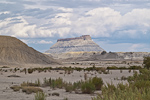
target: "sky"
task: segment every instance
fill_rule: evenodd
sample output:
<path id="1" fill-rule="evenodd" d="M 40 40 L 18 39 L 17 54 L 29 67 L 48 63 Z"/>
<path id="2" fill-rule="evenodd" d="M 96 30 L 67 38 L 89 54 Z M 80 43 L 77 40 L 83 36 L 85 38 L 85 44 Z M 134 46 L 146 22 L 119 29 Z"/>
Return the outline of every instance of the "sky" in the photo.
<path id="1" fill-rule="evenodd" d="M 16 37 L 22 41 L 26 43 L 31 47 L 41 52 L 45 52 L 47 50 L 61 38 L 67 38 L 78 37 L 82 35 L 89 35 L 92 37 L 93 41 L 97 43 L 101 47 L 108 52 L 150 52 L 150 0 L 0 0 L 0 35 L 6 35 Z"/>

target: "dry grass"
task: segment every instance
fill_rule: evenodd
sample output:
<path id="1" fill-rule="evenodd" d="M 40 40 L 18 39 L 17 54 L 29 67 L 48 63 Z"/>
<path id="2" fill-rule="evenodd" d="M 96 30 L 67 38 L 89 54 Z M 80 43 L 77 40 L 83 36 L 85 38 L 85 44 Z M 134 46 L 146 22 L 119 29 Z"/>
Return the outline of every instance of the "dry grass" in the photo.
<path id="1" fill-rule="evenodd" d="M 28 86 L 26 87 L 22 87 L 22 92 L 26 92 L 24 93 L 28 94 L 40 92 L 44 92 L 43 91 L 41 88 L 38 87 Z"/>

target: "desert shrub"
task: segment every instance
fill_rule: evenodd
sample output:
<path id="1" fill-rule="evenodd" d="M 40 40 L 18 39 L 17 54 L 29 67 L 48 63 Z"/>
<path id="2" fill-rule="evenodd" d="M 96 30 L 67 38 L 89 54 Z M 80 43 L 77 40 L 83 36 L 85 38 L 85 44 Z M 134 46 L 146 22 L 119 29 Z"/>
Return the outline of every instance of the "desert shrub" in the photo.
<path id="1" fill-rule="evenodd" d="M 144 68 L 145 68 L 149 69 L 150 67 L 150 57 L 144 57 L 144 62 L 143 60 Z"/>
<path id="2" fill-rule="evenodd" d="M 26 92 L 24 93 L 28 94 L 40 92 L 44 92 L 43 91 L 41 88 L 30 86 L 25 86 L 27 87 L 22 87 L 22 92 Z"/>
<path id="3" fill-rule="evenodd" d="M 50 88 L 51 86 L 54 90 L 56 87 L 55 81 L 56 80 L 52 79 L 50 84 Z"/>
<path id="4" fill-rule="evenodd" d="M 125 85 L 122 83 L 118 83 L 117 85 L 117 89 L 124 90 L 128 87 L 128 84 L 125 84 Z"/>
<path id="5" fill-rule="evenodd" d="M 131 73 L 131 69 L 129 69 L 128 72 Z"/>
<path id="6" fill-rule="evenodd" d="M 102 87 L 102 92 L 105 93 L 107 89 L 107 92 L 108 90 L 110 94 L 111 93 L 116 90 L 116 89 L 115 85 L 111 83 L 112 84 L 106 83 L 108 84 Z"/>
<path id="7" fill-rule="evenodd" d="M 131 66 L 127 69 L 142 69 L 142 67 L 140 66 Z"/>
<path id="8" fill-rule="evenodd" d="M 27 74 L 27 69 L 25 67 L 24 70 L 25 74 Z"/>
<path id="9" fill-rule="evenodd" d="M 84 73 L 84 79 L 87 80 L 87 73 Z"/>
<path id="10" fill-rule="evenodd" d="M 54 79 L 49 78 L 51 79 L 48 80 L 44 79 L 44 84 L 45 86 L 49 86 L 53 88 L 53 89 L 56 88 L 63 88 L 64 83 L 62 78 Z"/>
<path id="11" fill-rule="evenodd" d="M 49 78 L 49 79 L 44 78 L 44 82 L 43 82 L 42 86 L 49 86 L 54 89 L 55 88 L 63 88 L 64 86 L 63 87 L 64 83 L 62 78 L 54 79 Z"/>
<path id="12" fill-rule="evenodd" d="M 31 68 L 29 68 L 28 71 L 29 74 L 32 74 L 34 70 Z"/>
<path id="13" fill-rule="evenodd" d="M 89 94 L 94 93 L 95 89 L 94 83 L 93 85 L 92 82 L 87 81 L 83 83 L 81 87 L 81 89 L 82 93 L 86 93 Z"/>
<path id="14" fill-rule="evenodd" d="M 42 92 L 37 92 L 35 95 L 35 99 L 33 100 L 46 100 L 46 95 Z"/>
<path id="15" fill-rule="evenodd" d="M 102 54 L 100 55 L 104 55 L 108 52 L 104 51 L 100 53 Z"/>
<path id="16" fill-rule="evenodd" d="M 42 86 L 51 86 L 52 80 L 51 78 L 47 79 L 45 78 L 44 77 Z"/>
<path id="17" fill-rule="evenodd" d="M 123 76 L 122 75 L 121 80 L 127 80 L 127 77 Z"/>
<path id="18" fill-rule="evenodd" d="M 124 70 L 129 69 L 126 67 L 120 67 L 117 69 Z"/>
<path id="19" fill-rule="evenodd" d="M 63 100 L 68 100 L 68 98 L 64 98 Z"/>
<path id="20" fill-rule="evenodd" d="M 144 88 L 140 90 L 139 90 L 136 88 L 132 89 L 131 87 L 125 87 L 125 90 L 120 90 L 122 89 L 117 88 L 117 90 L 112 92 L 113 93 L 109 93 L 108 89 L 107 91 L 106 89 L 105 92 L 102 92 L 102 95 L 100 95 L 94 98 L 91 99 L 94 100 L 150 100 L 150 94 L 149 96 L 150 92 L 150 88 L 146 89 Z"/>
<path id="21" fill-rule="evenodd" d="M 38 80 L 39 81 L 35 81 L 35 83 L 29 82 L 24 82 L 20 85 L 23 87 L 24 86 L 33 86 L 37 87 L 40 86 L 40 81 Z"/>
<path id="22" fill-rule="evenodd" d="M 22 84 L 21 82 L 21 87 L 26 86 L 28 86 L 28 82 L 23 82 Z"/>
<path id="23" fill-rule="evenodd" d="M 41 83 L 39 79 L 36 81 L 35 80 L 35 84 L 38 86 L 41 86 Z"/>
<path id="24" fill-rule="evenodd" d="M 10 88 L 14 90 L 12 91 L 16 91 L 14 92 L 19 91 L 20 91 L 21 87 L 17 85 L 12 86 Z"/>
<path id="25" fill-rule="evenodd" d="M 140 68 L 139 75 L 136 71 L 133 76 L 128 77 L 128 80 L 129 84 L 125 84 L 125 85 L 121 83 L 120 83 L 116 86 L 112 84 L 108 84 L 102 87 L 102 94 L 94 98 L 91 99 L 94 100 L 150 100 L 150 70 L 146 69 L 141 69 Z"/>
<path id="26" fill-rule="evenodd" d="M 59 96 L 60 94 L 56 92 L 52 93 L 52 96 Z"/>
<path id="27" fill-rule="evenodd" d="M 121 69 L 120 72 L 121 73 L 124 71 Z"/>
<path id="28" fill-rule="evenodd" d="M 4 67 L 0 67 L 3 68 L 11 68 L 7 66 L 2 66 Z"/>
<path id="29" fill-rule="evenodd" d="M 75 70 L 80 72 L 81 70 L 82 72 L 83 68 L 77 67 L 75 67 Z"/>
<path id="30" fill-rule="evenodd" d="M 55 80 L 56 87 L 58 88 L 62 88 L 63 86 L 63 79 L 59 77 L 59 78 Z"/>
<path id="31" fill-rule="evenodd" d="M 21 69 L 17 68 L 14 68 L 14 72 L 16 72 Z"/>
<path id="32" fill-rule="evenodd" d="M 74 89 L 74 85 L 73 87 L 72 83 L 67 83 L 65 86 L 65 88 L 66 92 L 70 92 L 71 93 Z"/>
<path id="33" fill-rule="evenodd" d="M 92 71 L 96 70 L 96 68 L 94 64 L 93 67 L 89 67 L 85 68 L 85 71 Z"/>
<path id="34" fill-rule="evenodd" d="M 102 78 L 95 77 L 94 76 L 91 80 L 94 85 L 96 89 L 97 90 L 101 90 L 102 84 L 103 86 L 103 82 Z"/>
<path id="35" fill-rule="evenodd" d="M 150 81 L 146 80 L 147 81 L 141 80 L 139 80 L 131 84 L 135 86 L 134 87 L 138 88 L 139 89 L 146 88 L 150 87 Z"/>
<path id="36" fill-rule="evenodd" d="M 9 77 L 21 77 L 15 74 L 14 74 L 12 75 L 6 76 Z"/>
<path id="37" fill-rule="evenodd" d="M 106 72 L 106 68 L 103 68 L 102 66 L 101 71 L 101 72 L 105 73 Z"/>
<path id="38" fill-rule="evenodd" d="M 112 69 L 110 70 L 114 69 L 112 70 L 117 69 L 119 68 L 115 66 L 114 66 L 110 67 L 107 67 L 108 70 Z"/>
<path id="39" fill-rule="evenodd" d="M 79 89 L 81 89 L 81 87 L 84 82 L 82 81 L 78 81 L 73 83 L 73 88 L 74 90 Z"/>

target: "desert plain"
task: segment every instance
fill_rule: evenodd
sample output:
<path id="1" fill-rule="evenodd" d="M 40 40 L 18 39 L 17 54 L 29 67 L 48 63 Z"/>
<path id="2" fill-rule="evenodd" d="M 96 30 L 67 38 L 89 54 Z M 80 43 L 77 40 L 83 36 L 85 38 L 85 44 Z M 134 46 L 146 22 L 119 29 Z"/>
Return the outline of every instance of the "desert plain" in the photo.
<path id="1" fill-rule="evenodd" d="M 0 71 L 0 100 L 34 100 L 35 93 L 27 94 L 23 92 L 20 90 L 15 92 L 14 90 L 9 87 L 16 85 L 19 85 L 23 83 L 24 82 L 29 82 L 33 83 L 38 80 L 42 83 L 45 78 L 47 79 L 51 78 L 54 79 L 61 78 L 66 82 L 71 82 L 71 83 L 83 80 L 84 82 L 85 78 L 84 75 L 86 74 L 87 79 L 94 77 L 101 77 L 105 85 L 108 83 L 112 84 L 111 83 L 116 85 L 118 83 L 128 84 L 129 83 L 125 80 L 120 79 L 123 77 L 133 76 L 134 71 L 139 71 L 137 70 L 107 70 L 105 71 L 109 73 L 100 73 L 97 71 L 78 71 L 74 70 L 70 73 L 69 74 L 64 71 L 66 70 L 55 70 L 45 71 L 41 72 L 35 71 L 34 72 L 29 74 L 27 71 L 27 73 L 20 71 L 24 69 L 24 68 L 28 69 L 29 68 L 33 68 L 35 67 L 16 67 L 17 71 L 13 71 L 15 70 L 15 67 L 11 67 L 1 66 Z M 64 88 L 60 89 L 57 88 L 53 89 L 49 87 L 40 87 L 44 92 L 46 96 L 46 100 L 65 100 L 66 97 L 67 99 L 68 100 L 91 100 L 93 96 L 94 97 L 95 97 L 102 92 L 100 90 L 93 93 L 92 94 L 76 93 L 74 91 L 70 92 L 66 92 Z M 76 67 L 85 68 L 92 67 L 94 62 L 84 63 L 86 62 L 79 62 L 69 63 L 69 62 L 62 65 L 49 65 L 49 67 L 55 68 L 62 67 L 67 66 L 65 67 L 70 67 L 70 66 L 75 68 Z M 98 62 L 93 66 L 97 67 L 101 67 L 106 68 L 109 66 L 115 66 L 115 65 L 120 67 L 123 66 L 128 67 L 126 66 L 141 65 L 143 64 L 132 63 L 130 64 L 122 64 L 110 63 L 110 61 L 106 61 L 105 60 L 105 64 L 98 64 Z M 60 96 L 53 95 L 55 96 L 50 95 L 54 93 L 58 93 L 59 95 Z M 41 66 L 41 68 L 44 68 L 44 66 Z"/>

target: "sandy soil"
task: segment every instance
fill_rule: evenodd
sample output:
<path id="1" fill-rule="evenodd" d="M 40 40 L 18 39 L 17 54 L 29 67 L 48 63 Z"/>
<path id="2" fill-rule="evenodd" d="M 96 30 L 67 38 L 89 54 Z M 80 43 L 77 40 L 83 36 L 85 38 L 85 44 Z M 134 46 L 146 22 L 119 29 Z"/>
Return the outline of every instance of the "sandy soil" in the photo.
<path id="1" fill-rule="evenodd" d="M 133 75 L 133 71 L 132 70 L 130 74 L 128 71 L 129 70 L 123 70 L 121 74 L 120 71 L 121 70 L 109 70 L 110 74 L 100 74 L 95 71 L 91 72 L 87 72 L 81 71 L 82 72 L 75 71 L 74 70 L 72 74 L 64 74 L 65 73 L 63 70 L 58 72 L 54 70 L 50 72 L 45 72 L 37 73 L 39 72 L 34 72 L 31 74 L 25 74 L 24 72 L 20 73 L 20 71 L 15 72 L 17 73 L 9 72 L 0 72 L 0 100 L 34 100 L 34 93 L 30 94 L 29 95 L 24 93 L 20 90 L 19 92 L 14 92 L 11 88 L 10 90 L 10 86 L 16 85 L 20 85 L 23 81 L 27 82 L 27 81 L 31 82 L 35 82 L 39 78 L 42 83 L 44 78 L 45 78 L 49 79 L 50 77 L 53 78 L 59 78 L 59 77 L 63 78 L 64 81 L 71 82 L 75 82 L 80 80 L 84 80 L 84 73 L 87 73 L 88 78 L 93 77 L 95 76 L 100 77 L 103 79 L 104 83 L 111 83 L 116 84 L 120 82 L 127 83 L 127 81 L 115 80 L 114 79 L 114 78 L 118 78 L 119 80 L 122 76 L 126 76 L 125 77 Z M 73 92 L 71 93 L 65 92 L 65 89 L 57 89 L 53 90 L 49 87 L 45 88 L 42 88 L 47 95 L 47 100 L 63 100 L 64 98 L 68 98 L 68 100 L 91 100 L 91 96 L 92 97 L 96 96 L 96 94 L 90 94 L 92 95 L 86 94 L 76 94 Z M 55 92 L 57 92 L 61 95 L 59 96 L 50 96 L 47 94 L 53 93 Z M 14 74 L 21 76 L 19 77 L 6 77 Z M 100 93 L 100 91 L 96 91 L 96 93 Z M 63 74 L 60 74 L 61 71 Z"/>

